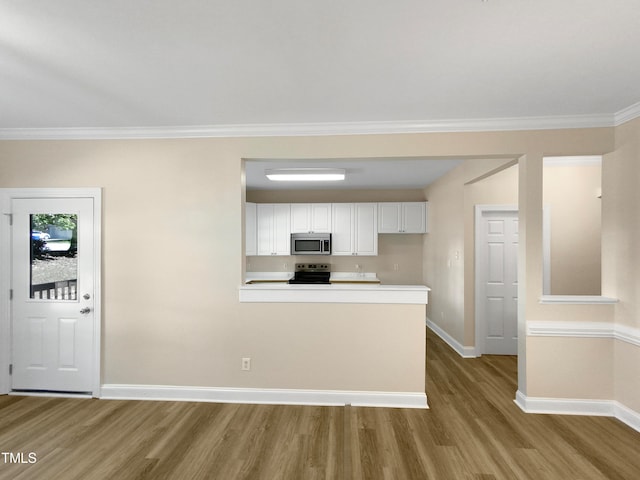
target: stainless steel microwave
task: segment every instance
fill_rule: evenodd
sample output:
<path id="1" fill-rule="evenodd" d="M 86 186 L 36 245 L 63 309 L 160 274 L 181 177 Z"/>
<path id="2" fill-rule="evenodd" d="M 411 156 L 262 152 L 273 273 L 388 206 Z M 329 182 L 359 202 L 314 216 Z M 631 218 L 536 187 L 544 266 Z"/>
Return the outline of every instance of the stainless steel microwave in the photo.
<path id="1" fill-rule="evenodd" d="M 331 233 L 293 233 L 291 236 L 291 255 L 331 255 Z"/>

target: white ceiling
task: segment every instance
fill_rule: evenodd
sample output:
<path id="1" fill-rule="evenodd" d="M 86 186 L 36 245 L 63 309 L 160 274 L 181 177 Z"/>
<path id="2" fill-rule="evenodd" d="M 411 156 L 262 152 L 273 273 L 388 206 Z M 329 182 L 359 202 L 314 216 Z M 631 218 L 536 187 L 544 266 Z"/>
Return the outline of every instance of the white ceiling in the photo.
<path id="1" fill-rule="evenodd" d="M 463 159 L 407 158 L 378 158 L 372 159 L 305 160 L 301 161 L 256 160 L 246 161 L 245 166 L 247 189 L 252 190 L 340 189 L 421 189 L 434 181 L 463 162 Z M 346 177 L 344 181 L 334 182 L 276 182 L 268 180 L 265 175 L 265 170 L 281 168 L 340 168 L 346 170 Z"/>
<path id="2" fill-rule="evenodd" d="M 0 0 L 0 130 L 20 129 L 174 127 L 185 126 L 308 124 L 352 122 L 430 122 L 447 120 L 612 115 L 640 102 L 640 0 L 393 0 L 269 0 L 93 0 Z"/>

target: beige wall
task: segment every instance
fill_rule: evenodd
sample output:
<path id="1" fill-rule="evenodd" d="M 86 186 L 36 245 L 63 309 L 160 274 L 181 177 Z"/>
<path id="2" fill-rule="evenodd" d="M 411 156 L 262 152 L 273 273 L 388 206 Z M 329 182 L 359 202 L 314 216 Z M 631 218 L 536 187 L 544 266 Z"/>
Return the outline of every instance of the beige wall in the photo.
<path id="1" fill-rule="evenodd" d="M 600 322 L 615 325 L 624 323 L 620 313 L 628 308 L 637 312 L 638 302 L 637 289 L 634 298 L 620 280 L 630 281 L 632 285 L 638 285 L 637 258 L 623 247 L 628 239 L 637 242 L 637 218 L 634 226 L 628 224 L 633 212 L 637 215 L 637 191 L 626 178 L 634 175 L 637 183 L 637 149 L 639 134 L 636 126 L 635 132 L 626 126 L 616 128 L 617 144 L 611 155 L 606 155 L 603 166 L 602 209 L 602 248 L 603 294 L 621 299 L 618 305 L 556 305 L 542 304 L 538 301 L 542 293 L 542 176 L 542 152 L 529 154 L 521 159 L 519 181 L 520 232 L 519 257 L 519 283 L 522 290 L 527 292 L 525 301 L 519 303 L 519 337 L 525 354 L 519 356 L 519 388 L 523 394 L 531 397 L 581 399 L 602 399 L 615 400 L 637 411 L 640 386 L 638 364 L 638 347 L 619 340 L 561 337 L 526 337 L 526 323 L 534 321 L 561 322 Z M 615 207 L 627 211 L 623 221 Z M 545 359 L 553 356 L 557 361 L 553 364 Z M 620 132 L 629 133 L 622 141 Z"/>
<path id="2" fill-rule="evenodd" d="M 507 159 L 469 160 L 429 186 L 425 191 L 430 203 L 430 215 L 431 233 L 425 237 L 425 282 L 434 289 L 433 299 L 428 308 L 429 318 L 465 346 L 475 345 L 475 205 L 490 204 L 517 205 L 518 172 L 516 166 L 508 167 L 514 161 Z"/>
<path id="3" fill-rule="evenodd" d="M 527 385 L 528 395 L 533 397 L 595 400 L 614 399 L 614 375 L 612 375 L 614 362 L 613 351 L 613 340 L 598 338 L 536 337 L 530 337 L 527 341 L 527 350 L 528 366 Z"/>
<path id="4" fill-rule="evenodd" d="M 464 305 L 464 331 L 454 337 L 464 345 L 471 346 L 475 344 L 475 205 L 518 205 L 518 164 L 503 169 L 497 168 L 495 162 L 467 160 L 475 165 L 474 176 L 479 174 L 480 180 L 474 181 L 462 165 L 424 190 L 430 201 L 430 208 L 437 224 L 429 238 L 425 240 L 427 262 L 431 262 L 426 273 L 432 282 L 440 283 L 446 286 L 457 285 L 464 274 L 464 304 L 450 297 L 448 303 L 454 305 Z M 600 295 L 600 251 L 601 225 L 600 201 L 595 194 L 601 184 L 600 165 L 569 165 L 545 167 L 543 174 L 543 186 L 544 204 L 550 206 L 551 218 L 551 295 Z M 428 311 L 435 312 L 431 319 L 451 334 L 455 328 L 449 331 L 445 313 L 443 322 L 442 310 L 438 309 L 440 301 L 434 301 Z M 455 246 L 460 247 L 463 241 L 464 261 L 455 259 Z M 438 240 L 449 248 L 445 256 L 437 245 L 428 246 Z M 436 256 L 443 260 L 440 264 L 433 260 Z M 498 160 L 504 165 L 510 165 L 510 161 Z M 485 172 L 478 170 L 483 163 Z M 463 264 L 464 272 L 459 269 Z"/>
<path id="5" fill-rule="evenodd" d="M 423 256 L 422 235 L 414 234 L 401 235 L 393 234 L 380 234 L 378 238 L 378 256 L 331 256 L 326 259 L 331 263 L 331 270 L 337 272 L 357 272 L 356 265 L 361 266 L 363 272 L 375 272 L 382 283 L 399 285 L 422 284 Z M 424 192 L 420 190 L 357 190 L 248 190 L 246 196 L 248 202 L 265 203 L 315 203 L 362 202 L 425 201 Z M 293 271 L 295 263 L 303 263 L 309 261 L 317 261 L 317 257 L 291 256 L 252 256 L 247 259 L 247 271 L 265 272 Z M 397 263 L 398 269 L 394 268 Z"/>
<path id="6" fill-rule="evenodd" d="M 549 207 L 551 239 L 550 252 L 551 280 L 551 295 L 601 295 L 601 199 L 596 196 L 601 187 L 601 168 L 600 164 L 578 165 L 562 165 L 554 163 L 550 165 L 544 164 L 543 177 L 543 204 Z"/>
<path id="7" fill-rule="evenodd" d="M 362 366 L 361 371 L 335 371 L 367 347 L 354 339 L 380 346 L 389 338 L 389 325 L 403 319 L 391 319 L 381 306 L 362 306 L 345 312 L 355 323 L 328 322 L 322 331 L 322 319 L 346 311 L 338 306 L 323 307 L 315 330 L 295 321 L 301 309 L 290 305 L 273 305 L 268 308 L 238 303 L 238 288 L 243 276 L 242 158 L 337 158 L 413 156 L 443 156 L 477 158 L 512 158 L 541 159 L 543 151 L 550 155 L 604 154 L 613 150 L 614 132 L 613 128 L 541 131 L 274 138 L 96 141 L 0 141 L 0 187 L 103 187 L 103 299 L 103 379 L 104 383 L 295 388 L 374 388 L 384 391 L 414 391 L 419 386 L 414 372 L 394 377 L 384 372 L 377 381 L 380 364 Z M 541 206 L 541 176 L 520 168 L 520 204 L 526 206 L 525 223 L 532 236 L 526 240 L 526 319 L 544 320 L 547 312 L 536 304 L 541 290 L 531 279 L 542 281 L 538 236 L 541 220 L 533 212 Z M 457 273 L 453 285 L 443 285 L 432 292 L 433 306 L 439 302 L 451 313 L 449 332 L 463 338 L 464 273 Z M 412 324 L 400 328 L 384 351 L 387 359 L 402 358 L 409 352 L 418 364 L 423 361 L 418 349 L 424 327 Z M 618 319 L 628 323 L 637 322 L 637 276 L 631 269 L 620 271 L 618 281 L 636 278 L 627 289 Z M 327 344 L 334 339 L 340 343 L 329 371 L 332 382 L 308 372 L 318 372 L 318 358 L 324 358 Z M 454 245 L 439 244 L 437 257 L 427 260 L 430 246 L 426 245 L 425 264 L 441 263 L 451 249 L 463 249 L 463 237 Z M 240 357 L 254 354 L 254 349 L 263 361 L 255 362 L 251 374 L 240 371 Z M 546 353 L 533 344 L 525 359 L 535 362 L 537 356 Z M 300 345 L 307 346 L 306 356 L 294 356 Z M 325 333 L 327 343 L 315 342 L 312 337 Z M 633 193 L 625 193 L 620 201 L 631 202 Z M 340 335 L 355 340 L 347 348 Z M 637 243 L 637 218 L 631 239 Z M 571 353 L 560 350 L 558 362 Z M 470 172 L 481 165 L 469 161 Z M 412 318 L 418 313 L 412 308 L 406 314 Z M 539 378 L 532 363 L 531 378 Z M 156 238 L 148 238 L 150 224 Z M 286 375 L 279 370 L 287 364 Z"/>
<path id="8" fill-rule="evenodd" d="M 602 199 L 603 219 L 603 294 L 617 297 L 620 301 L 615 306 L 615 323 L 625 328 L 640 329 L 640 152 L 640 119 L 636 119 L 621 126 L 616 129 L 616 146 L 614 154 L 605 156 L 603 163 L 603 195 Z M 616 400 L 638 412 L 640 408 L 640 346 L 617 340 L 615 347 Z"/>

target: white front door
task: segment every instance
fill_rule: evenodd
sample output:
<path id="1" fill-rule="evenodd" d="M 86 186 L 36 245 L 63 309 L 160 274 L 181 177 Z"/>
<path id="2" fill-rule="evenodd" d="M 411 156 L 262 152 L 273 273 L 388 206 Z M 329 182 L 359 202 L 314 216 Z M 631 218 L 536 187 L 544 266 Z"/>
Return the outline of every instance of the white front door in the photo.
<path id="1" fill-rule="evenodd" d="M 12 198 L 11 203 L 12 224 L 11 231 L 11 256 L 12 262 L 11 285 L 12 294 L 11 307 L 11 357 L 12 366 L 11 389 L 17 391 L 93 392 L 94 388 L 96 354 L 96 330 L 94 312 L 97 285 L 95 259 L 94 198 Z"/>
<path id="2" fill-rule="evenodd" d="M 480 223 L 480 248 L 476 253 L 479 257 L 479 303 L 481 321 L 478 322 L 481 353 L 490 354 L 517 355 L 517 267 L 518 245 L 518 211 L 484 211 Z"/>

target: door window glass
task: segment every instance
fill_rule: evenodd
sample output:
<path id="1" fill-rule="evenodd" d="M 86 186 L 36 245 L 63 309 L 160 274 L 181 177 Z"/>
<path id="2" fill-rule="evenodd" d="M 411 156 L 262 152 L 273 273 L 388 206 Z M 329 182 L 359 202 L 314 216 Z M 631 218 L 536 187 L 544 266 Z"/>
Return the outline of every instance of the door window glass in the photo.
<path id="1" fill-rule="evenodd" d="M 77 257 L 78 253 L 77 230 L 78 219 L 76 214 L 32 214 L 30 238 L 31 250 L 30 299 L 77 300 L 77 289 L 78 267 Z"/>

